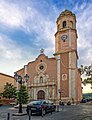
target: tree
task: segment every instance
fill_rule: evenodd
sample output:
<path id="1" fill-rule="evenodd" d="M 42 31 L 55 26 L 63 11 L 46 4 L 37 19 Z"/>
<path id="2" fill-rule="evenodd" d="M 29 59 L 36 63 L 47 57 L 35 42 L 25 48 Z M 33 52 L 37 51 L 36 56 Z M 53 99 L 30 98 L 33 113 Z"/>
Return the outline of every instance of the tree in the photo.
<path id="1" fill-rule="evenodd" d="M 7 82 L 5 86 L 4 87 L 4 92 L 2 93 L 3 97 L 11 99 L 12 98 L 16 98 L 16 87 L 15 87 L 10 83 Z"/>
<path id="2" fill-rule="evenodd" d="M 84 85 L 88 83 L 90 83 L 92 86 L 92 63 L 91 66 L 84 66 L 84 68 L 82 64 L 81 67 L 81 75 L 84 74 L 88 77 L 82 81 L 84 82 L 82 82 Z"/>
<path id="3" fill-rule="evenodd" d="M 26 86 L 24 85 L 22 85 L 22 103 L 24 104 L 28 103 L 29 99 L 29 95 L 26 89 Z M 19 104 L 20 95 L 20 91 L 18 91 L 17 96 L 17 101 Z"/>

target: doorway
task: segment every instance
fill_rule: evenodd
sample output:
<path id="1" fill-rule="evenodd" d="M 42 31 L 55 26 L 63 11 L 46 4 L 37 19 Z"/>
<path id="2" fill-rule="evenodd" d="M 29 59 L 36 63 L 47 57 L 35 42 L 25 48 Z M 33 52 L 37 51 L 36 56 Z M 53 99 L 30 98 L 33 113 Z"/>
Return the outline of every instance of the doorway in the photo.
<path id="1" fill-rule="evenodd" d="M 38 91 L 37 95 L 37 99 L 45 99 L 45 92 L 43 90 L 39 90 L 41 91 Z"/>

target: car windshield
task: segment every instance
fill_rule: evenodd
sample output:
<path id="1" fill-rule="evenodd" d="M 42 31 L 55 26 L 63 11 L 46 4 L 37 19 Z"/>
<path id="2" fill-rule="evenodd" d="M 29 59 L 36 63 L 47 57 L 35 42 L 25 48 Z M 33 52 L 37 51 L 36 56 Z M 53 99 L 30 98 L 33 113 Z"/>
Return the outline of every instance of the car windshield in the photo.
<path id="1" fill-rule="evenodd" d="M 39 105 L 43 102 L 41 101 L 33 101 L 28 104 L 32 105 Z"/>

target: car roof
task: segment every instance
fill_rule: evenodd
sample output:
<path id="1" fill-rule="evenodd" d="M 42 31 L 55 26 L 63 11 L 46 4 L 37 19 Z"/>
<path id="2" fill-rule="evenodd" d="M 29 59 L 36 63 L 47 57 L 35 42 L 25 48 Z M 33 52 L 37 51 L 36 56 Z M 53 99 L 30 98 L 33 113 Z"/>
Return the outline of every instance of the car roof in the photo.
<path id="1" fill-rule="evenodd" d="M 49 102 L 53 102 L 49 100 L 38 99 L 40 100 L 36 100 L 30 101 L 30 103 L 33 102 L 41 102 L 39 101 L 43 102 L 45 101 Z"/>

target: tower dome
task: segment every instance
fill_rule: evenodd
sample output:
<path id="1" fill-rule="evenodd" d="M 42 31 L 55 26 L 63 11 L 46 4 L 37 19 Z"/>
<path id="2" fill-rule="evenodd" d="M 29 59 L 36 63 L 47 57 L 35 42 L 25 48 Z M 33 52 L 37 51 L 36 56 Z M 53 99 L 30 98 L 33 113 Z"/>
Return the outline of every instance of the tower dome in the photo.
<path id="1" fill-rule="evenodd" d="M 56 24 L 57 22 L 57 30 L 59 30 L 59 31 L 63 29 L 63 30 L 71 28 L 72 29 L 76 29 L 76 18 L 75 14 L 68 10 L 64 10 L 59 16 L 57 19 Z"/>
<path id="2" fill-rule="evenodd" d="M 65 11 L 61 12 L 60 16 L 69 15 L 71 15 L 75 16 L 75 14 L 68 10 L 63 10 Z"/>

